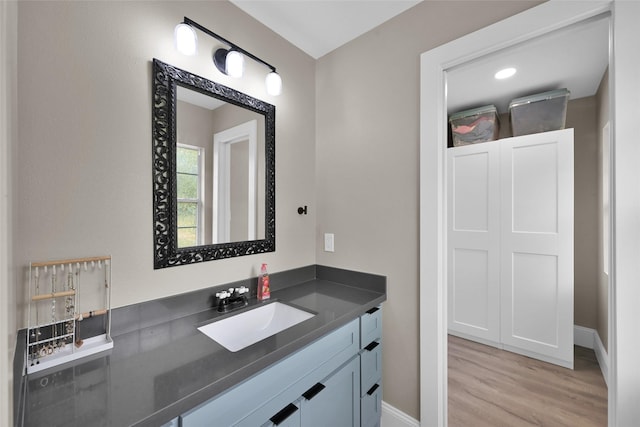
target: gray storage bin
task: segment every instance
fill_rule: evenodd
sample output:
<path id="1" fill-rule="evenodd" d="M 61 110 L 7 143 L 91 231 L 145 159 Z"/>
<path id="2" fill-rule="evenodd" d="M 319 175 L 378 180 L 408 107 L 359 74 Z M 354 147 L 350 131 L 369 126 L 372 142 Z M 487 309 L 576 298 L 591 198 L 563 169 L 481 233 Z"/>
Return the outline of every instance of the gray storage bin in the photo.
<path id="1" fill-rule="evenodd" d="M 499 131 L 500 127 L 496 107 L 492 105 L 488 105 L 482 107 L 458 112 L 450 116 L 449 121 L 451 127 L 453 143 L 454 146 L 460 146 L 483 142 L 492 141 L 498 139 Z"/>
<path id="2" fill-rule="evenodd" d="M 567 102 L 571 93 L 565 88 L 533 95 L 515 99 L 510 103 L 509 107 L 513 136 L 518 136 L 556 130 L 560 130 L 565 128 Z"/>

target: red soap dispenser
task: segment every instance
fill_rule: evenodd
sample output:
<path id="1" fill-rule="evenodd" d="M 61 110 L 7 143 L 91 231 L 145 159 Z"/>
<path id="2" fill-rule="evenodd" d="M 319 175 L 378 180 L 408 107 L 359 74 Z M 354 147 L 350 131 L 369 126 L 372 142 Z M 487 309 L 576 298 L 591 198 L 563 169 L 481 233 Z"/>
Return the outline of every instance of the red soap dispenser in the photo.
<path id="1" fill-rule="evenodd" d="M 260 274 L 258 278 L 257 299 L 260 301 L 266 300 L 270 298 L 270 293 L 269 276 L 267 270 L 267 264 L 263 263 L 260 270 Z"/>

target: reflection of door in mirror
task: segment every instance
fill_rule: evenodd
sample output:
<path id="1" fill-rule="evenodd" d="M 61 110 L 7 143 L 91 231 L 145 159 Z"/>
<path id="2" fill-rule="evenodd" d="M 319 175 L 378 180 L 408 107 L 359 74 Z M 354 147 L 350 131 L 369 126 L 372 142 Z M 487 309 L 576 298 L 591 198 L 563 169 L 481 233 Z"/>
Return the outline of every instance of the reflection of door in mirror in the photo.
<path id="1" fill-rule="evenodd" d="M 204 165 L 204 149 L 200 147 L 178 143 L 176 152 L 177 204 L 177 229 L 178 247 L 187 247 L 199 245 L 203 242 L 204 195 L 203 191 Z"/>
<path id="2" fill-rule="evenodd" d="M 257 120 L 252 120 L 214 134 L 213 181 L 213 243 L 223 243 L 235 241 L 256 240 L 257 193 L 256 189 L 257 157 Z"/>

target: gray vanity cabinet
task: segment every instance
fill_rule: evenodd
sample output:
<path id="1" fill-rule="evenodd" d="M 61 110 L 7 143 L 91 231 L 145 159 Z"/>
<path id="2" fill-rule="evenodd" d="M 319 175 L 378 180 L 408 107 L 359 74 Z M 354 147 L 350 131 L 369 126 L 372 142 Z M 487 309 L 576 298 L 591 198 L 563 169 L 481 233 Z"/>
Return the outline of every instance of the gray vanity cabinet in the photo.
<path id="1" fill-rule="evenodd" d="M 381 311 L 378 306 L 359 318 L 332 332 L 223 394 L 180 416 L 180 427 L 199 427 L 205 425 L 281 427 L 326 427 L 379 426 L 382 393 L 381 382 Z"/>

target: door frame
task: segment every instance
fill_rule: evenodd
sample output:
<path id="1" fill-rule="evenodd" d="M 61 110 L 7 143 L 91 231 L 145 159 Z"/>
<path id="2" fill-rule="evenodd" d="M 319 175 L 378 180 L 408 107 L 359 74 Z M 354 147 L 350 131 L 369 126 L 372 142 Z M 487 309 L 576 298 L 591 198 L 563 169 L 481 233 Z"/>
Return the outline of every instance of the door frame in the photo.
<path id="1" fill-rule="evenodd" d="M 213 180 L 212 239 L 213 243 L 225 243 L 230 241 L 231 216 L 231 144 L 243 142 L 248 142 L 248 155 L 247 168 L 248 172 L 247 203 L 247 240 L 251 241 L 256 239 L 257 195 L 257 120 L 254 119 L 214 134 L 213 143 Z"/>
<path id="2" fill-rule="evenodd" d="M 497 51 L 586 20 L 613 10 L 612 3 L 607 1 L 591 2 L 574 2 L 550 1 L 502 21 L 421 54 L 420 111 L 420 402 L 421 426 L 447 426 L 447 249 L 446 150 L 447 144 L 446 71 L 452 68 Z M 617 406 L 616 336 L 615 279 L 612 273 L 609 277 L 609 357 L 610 361 L 609 396 L 609 424 L 615 426 Z M 610 97 L 610 119 L 613 124 L 613 136 L 616 132 L 614 95 L 618 93 L 611 84 Z M 618 51 L 612 41 L 613 33 L 610 38 L 610 83 L 615 75 L 613 53 Z M 611 233 L 614 246 L 611 256 L 615 261 L 615 234 Z M 627 45 L 623 54 L 630 52 Z M 614 271 L 615 262 L 611 262 Z"/>

